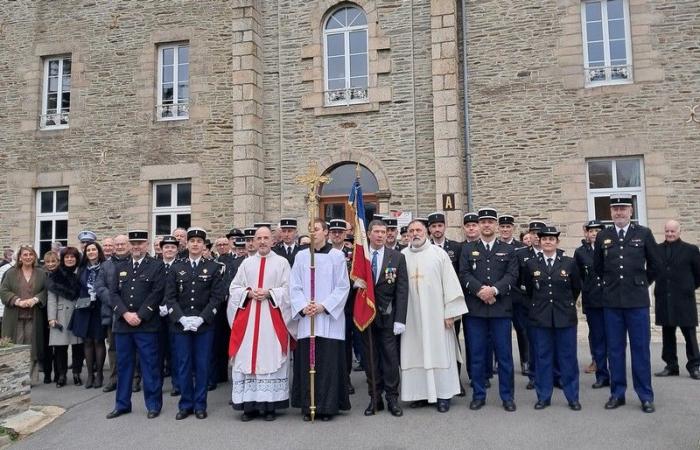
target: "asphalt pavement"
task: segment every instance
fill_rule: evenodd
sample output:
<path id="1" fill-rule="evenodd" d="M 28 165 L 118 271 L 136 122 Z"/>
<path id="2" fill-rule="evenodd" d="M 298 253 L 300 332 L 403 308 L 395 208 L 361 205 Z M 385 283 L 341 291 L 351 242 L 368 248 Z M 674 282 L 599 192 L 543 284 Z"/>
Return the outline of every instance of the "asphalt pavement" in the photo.
<path id="1" fill-rule="evenodd" d="M 535 392 L 525 390 L 527 378 L 516 372 L 516 412 L 508 413 L 502 409 L 495 378 L 484 408 L 476 412 L 468 409 L 470 396 L 453 399 L 451 410 L 441 415 L 432 407 L 410 409 L 403 403 L 405 415 L 398 419 L 384 411 L 373 417 L 365 417 L 362 413 L 369 402 L 363 372 L 353 372 L 352 379 L 358 393 L 352 396 L 352 409 L 328 422 L 305 423 L 298 409 L 288 409 L 273 422 L 258 420 L 242 424 L 240 414 L 229 407 L 230 386 L 222 385 L 209 394 L 209 418 L 200 421 L 193 416 L 176 422 L 177 398 L 169 396 L 170 380 L 166 379 L 162 415 L 155 419 L 147 420 L 141 392 L 133 394 L 133 413 L 108 421 L 104 417 L 114 407 L 114 394 L 70 385 L 59 389 L 52 385 L 39 385 L 32 389 L 32 403 L 38 405 L 57 405 L 67 409 L 66 413 L 42 430 L 13 445 L 12 449 L 139 449 L 144 448 L 195 449 L 203 448 L 286 449 L 451 449 L 460 448 L 498 449 L 502 448 L 533 449 L 579 448 L 626 449 L 700 449 L 700 381 L 692 380 L 685 371 L 679 377 L 653 378 L 657 411 L 653 414 L 642 413 L 628 373 L 627 405 L 611 411 L 602 408 L 609 395 L 609 389 L 592 390 L 593 376 L 581 372 L 580 398 L 583 408 L 580 412 L 570 411 L 562 392 L 555 389 L 551 407 L 541 411 L 534 410 Z M 660 344 L 652 343 L 653 371 L 661 370 Z M 582 368 L 589 362 L 585 344 L 579 343 L 579 363 Z M 683 366 L 685 351 L 680 344 L 678 352 Z"/>

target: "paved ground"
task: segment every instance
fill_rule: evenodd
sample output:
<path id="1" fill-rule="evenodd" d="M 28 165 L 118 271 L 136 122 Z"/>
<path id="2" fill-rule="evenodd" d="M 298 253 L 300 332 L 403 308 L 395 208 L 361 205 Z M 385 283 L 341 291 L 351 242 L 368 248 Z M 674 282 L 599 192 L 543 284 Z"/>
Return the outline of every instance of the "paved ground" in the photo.
<path id="1" fill-rule="evenodd" d="M 478 412 L 468 410 L 468 397 L 454 399 L 450 412 L 441 415 L 432 408 L 413 410 L 406 408 L 404 418 L 394 418 L 386 412 L 367 418 L 362 413 L 367 404 L 362 373 L 355 372 L 352 379 L 359 392 L 352 397 L 353 409 L 330 422 L 303 423 L 298 410 L 291 409 L 272 423 L 260 421 L 240 423 L 239 415 L 228 406 L 229 388 L 223 385 L 209 395 L 209 418 L 203 421 L 191 417 L 183 421 L 173 420 L 177 410 L 176 400 L 166 393 L 162 416 L 153 420 L 146 420 L 141 393 L 134 395 L 134 413 L 112 420 L 103 418 L 113 407 L 114 395 L 72 386 L 57 389 L 52 385 L 41 385 L 32 390 L 32 403 L 57 405 L 67 408 L 67 412 L 46 428 L 13 446 L 12 449 L 113 449 L 168 448 L 179 449 L 216 448 L 276 448 L 299 449 L 323 448 L 332 449 L 361 448 L 369 449 L 448 448 L 539 448 L 699 449 L 700 435 L 700 381 L 691 380 L 686 374 L 668 379 L 654 378 L 657 413 L 643 414 L 633 391 L 628 391 L 627 405 L 613 411 L 603 410 L 609 391 L 591 389 L 592 376 L 581 373 L 581 392 L 582 412 L 572 412 L 567 407 L 561 391 L 555 390 L 552 406 L 544 411 L 534 411 L 534 391 L 525 391 L 526 377 L 516 376 L 518 411 L 507 414 L 501 407 L 496 391 L 492 388 L 485 408 Z M 660 344 L 652 344 L 653 371 L 661 370 Z M 579 351 L 581 365 L 589 363 L 586 351 Z M 684 355 L 684 349 L 679 346 L 679 355 Z"/>

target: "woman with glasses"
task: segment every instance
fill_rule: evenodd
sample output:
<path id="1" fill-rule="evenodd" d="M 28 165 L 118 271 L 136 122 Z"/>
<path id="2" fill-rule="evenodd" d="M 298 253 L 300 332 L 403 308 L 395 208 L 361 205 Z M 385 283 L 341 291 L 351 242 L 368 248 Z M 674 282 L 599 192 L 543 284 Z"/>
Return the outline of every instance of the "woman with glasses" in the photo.
<path id="1" fill-rule="evenodd" d="M 38 363 L 43 357 L 43 328 L 40 322 L 42 316 L 40 307 L 46 303 L 46 289 L 45 285 L 46 277 L 43 270 L 37 267 L 37 255 L 34 249 L 29 245 L 21 245 L 18 251 L 16 266 L 7 271 L 0 286 L 0 299 L 5 307 L 2 328 L 2 337 L 8 337 L 16 344 L 25 344 L 31 346 L 31 382 L 36 383 L 38 379 Z"/>

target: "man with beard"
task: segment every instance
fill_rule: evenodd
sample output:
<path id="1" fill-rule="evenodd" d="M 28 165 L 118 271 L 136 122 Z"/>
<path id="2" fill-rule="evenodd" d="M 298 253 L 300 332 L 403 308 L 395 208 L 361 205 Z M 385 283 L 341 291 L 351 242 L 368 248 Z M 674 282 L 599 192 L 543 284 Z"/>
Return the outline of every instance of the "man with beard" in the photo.
<path id="1" fill-rule="evenodd" d="M 398 232 L 398 222 L 396 218 L 388 218 L 384 220 L 386 227 L 386 247 L 397 251 L 401 251 L 405 246 L 398 242 L 397 238 Z"/>

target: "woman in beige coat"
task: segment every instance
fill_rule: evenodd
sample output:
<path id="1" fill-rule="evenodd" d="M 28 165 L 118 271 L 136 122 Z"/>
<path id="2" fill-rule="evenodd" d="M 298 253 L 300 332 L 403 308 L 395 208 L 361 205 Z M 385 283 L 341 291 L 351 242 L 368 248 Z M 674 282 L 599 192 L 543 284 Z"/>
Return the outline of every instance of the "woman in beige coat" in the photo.
<path id="1" fill-rule="evenodd" d="M 59 269 L 50 274 L 47 290 L 47 313 L 50 332 L 49 345 L 54 347 L 58 377 L 56 386 L 60 388 L 66 384 L 68 345 L 72 345 L 74 384 L 78 385 L 82 384 L 80 378 L 83 350 L 78 345 L 83 343 L 81 339 L 73 335 L 69 329 L 69 325 L 74 311 L 75 304 L 80 292 L 80 285 L 77 273 L 77 267 L 80 257 L 78 250 L 73 247 L 67 247 L 63 252 Z M 75 360 L 79 355 L 80 361 Z"/>

